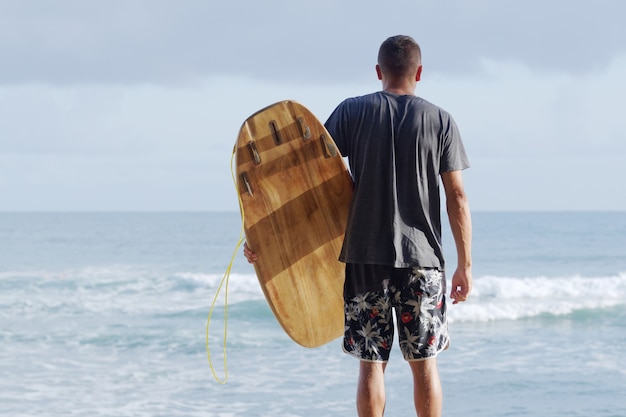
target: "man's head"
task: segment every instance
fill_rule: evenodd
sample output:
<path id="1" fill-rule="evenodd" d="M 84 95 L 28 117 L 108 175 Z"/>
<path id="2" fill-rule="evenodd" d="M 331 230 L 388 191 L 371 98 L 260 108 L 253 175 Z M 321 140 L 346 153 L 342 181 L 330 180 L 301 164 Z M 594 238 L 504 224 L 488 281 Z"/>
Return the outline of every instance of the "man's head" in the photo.
<path id="1" fill-rule="evenodd" d="M 415 40 L 409 36 L 398 35 L 386 39 L 380 46 L 378 57 L 378 66 L 384 75 L 388 77 L 397 78 L 413 77 L 417 75 L 419 81 L 419 72 L 421 72 L 421 51 L 419 46 Z M 379 79 L 382 74 L 379 73 Z"/>

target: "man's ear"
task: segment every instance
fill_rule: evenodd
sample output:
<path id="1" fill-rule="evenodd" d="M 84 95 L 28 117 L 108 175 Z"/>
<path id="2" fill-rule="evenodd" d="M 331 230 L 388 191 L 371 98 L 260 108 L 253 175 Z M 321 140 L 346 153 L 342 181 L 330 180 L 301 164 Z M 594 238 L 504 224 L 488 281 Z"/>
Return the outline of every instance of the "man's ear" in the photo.
<path id="1" fill-rule="evenodd" d="M 379 65 L 377 63 L 376 68 L 376 72 L 379 80 L 382 80 L 382 72 Z"/>
<path id="2" fill-rule="evenodd" d="M 416 82 L 419 82 L 421 78 L 422 68 L 422 66 L 420 65 L 417 70 L 416 75 Z"/>

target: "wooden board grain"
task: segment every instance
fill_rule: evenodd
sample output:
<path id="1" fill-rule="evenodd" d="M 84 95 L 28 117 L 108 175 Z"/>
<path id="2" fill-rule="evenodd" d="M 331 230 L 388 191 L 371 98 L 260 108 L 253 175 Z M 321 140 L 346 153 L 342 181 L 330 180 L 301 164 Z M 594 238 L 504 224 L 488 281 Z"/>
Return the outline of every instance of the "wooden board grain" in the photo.
<path id="1" fill-rule="evenodd" d="M 343 297 L 344 266 L 337 260 L 342 244 L 353 187 L 353 183 L 339 152 L 325 128 L 307 108 L 294 101 L 282 101 L 263 109 L 248 118 L 241 127 L 236 146 L 236 169 L 238 190 L 243 208 L 244 228 L 248 244 L 258 255 L 258 261 L 254 264 L 257 277 L 272 311 L 287 334 L 300 345 L 307 347 L 319 346 L 342 335 L 344 326 Z"/>

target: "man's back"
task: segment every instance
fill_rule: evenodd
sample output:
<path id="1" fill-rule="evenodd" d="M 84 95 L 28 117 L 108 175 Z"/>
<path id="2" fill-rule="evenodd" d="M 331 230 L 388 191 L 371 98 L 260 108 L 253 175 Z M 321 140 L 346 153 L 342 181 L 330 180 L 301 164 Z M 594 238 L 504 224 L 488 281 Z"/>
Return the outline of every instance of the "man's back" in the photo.
<path id="1" fill-rule="evenodd" d="M 328 119 L 326 126 L 344 156 L 348 156 L 355 185 L 355 190 L 341 258 L 342 262 L 387 265 L 398 267 L 420 266 L 443 268 L 443 253 L 441 243 L 439 176 L 441 172 L 465 169 L 469 166 L 456 124 L 446 111 L 416 96 L 379 92 L 345 100 Z"/>

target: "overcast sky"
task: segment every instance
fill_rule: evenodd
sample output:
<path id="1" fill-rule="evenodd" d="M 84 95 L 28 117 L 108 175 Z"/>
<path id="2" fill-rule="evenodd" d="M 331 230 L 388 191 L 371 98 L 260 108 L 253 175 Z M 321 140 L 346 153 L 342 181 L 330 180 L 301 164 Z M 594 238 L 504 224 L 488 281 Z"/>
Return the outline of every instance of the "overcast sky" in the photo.
<path id="1" fill-rule="evenodd" d="M 473 210 L 626 210 L 626 80 L 626 1 L 526 0 L 371 1 L 365 0 L 165 1 L 161 0 L 73 1 L 0 0 L 0 211 L 83 210 L 237 210 L 237 201 L 230 173 L 230 157 L 241 123 L 256 110 L 279 100 L 294 99 L 309 107 L 323 122 L 342 99 L 381 89 L 374 70 L 378 46 L 388 35 L 412 35 L 422 46 L 424 73 L 415 93 L 451 112 L 459 126 L 473 166 L 464 175 Z"/>

